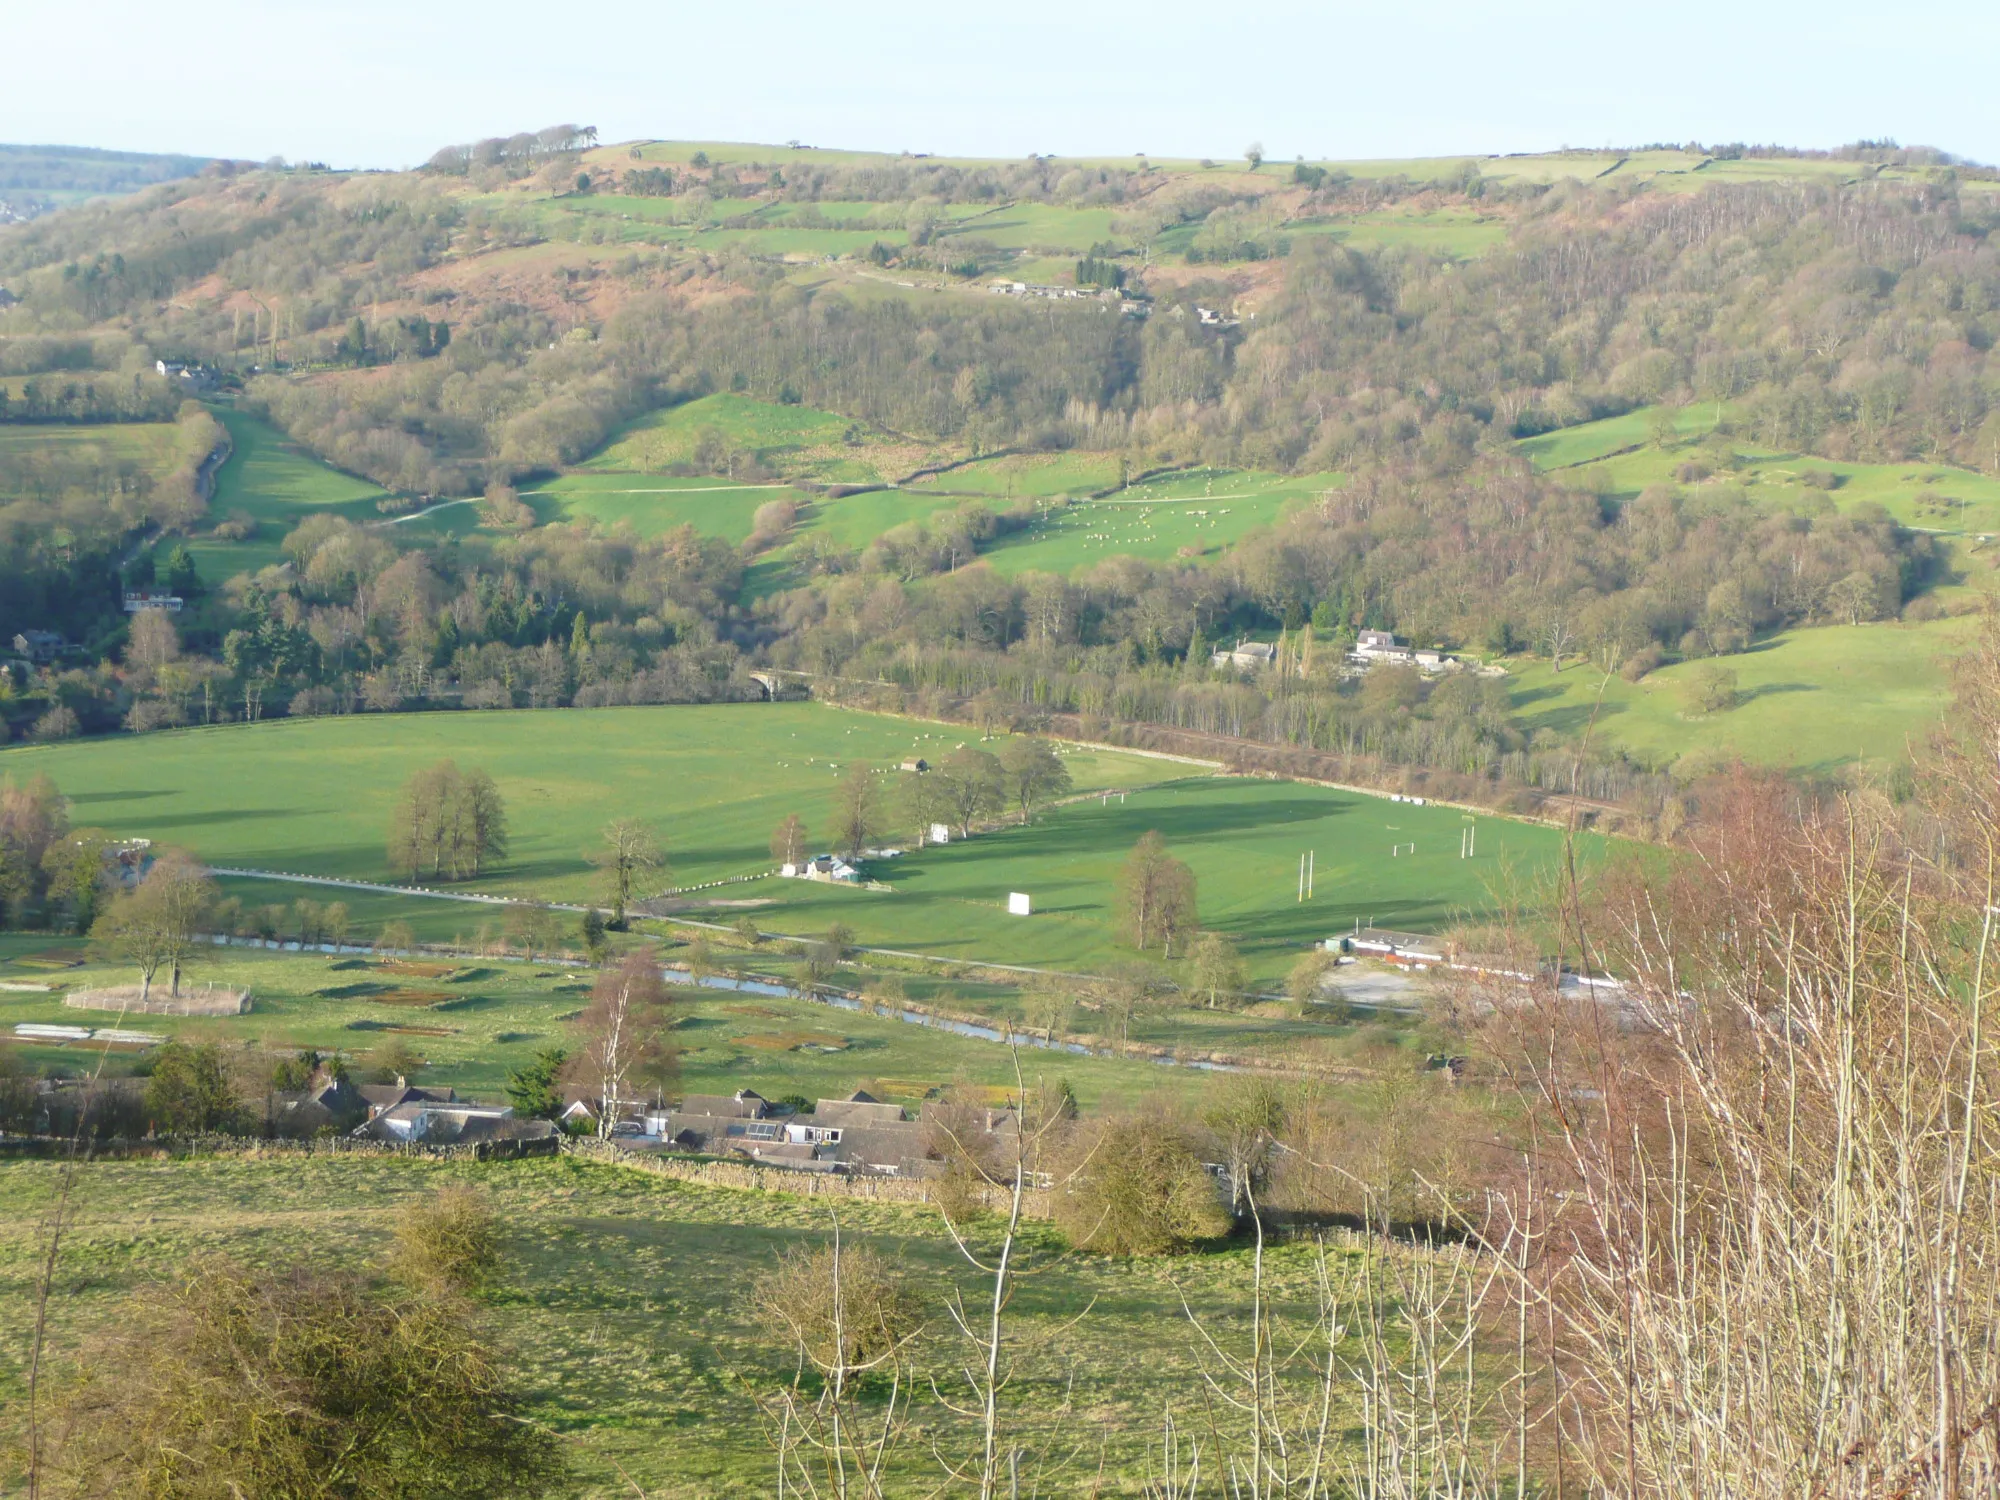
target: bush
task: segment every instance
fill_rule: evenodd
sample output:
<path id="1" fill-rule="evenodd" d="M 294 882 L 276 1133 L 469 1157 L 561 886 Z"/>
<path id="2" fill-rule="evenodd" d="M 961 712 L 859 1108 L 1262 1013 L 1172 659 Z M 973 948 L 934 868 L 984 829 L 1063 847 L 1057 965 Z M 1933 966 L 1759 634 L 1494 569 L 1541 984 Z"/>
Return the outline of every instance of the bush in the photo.
<path id="1" fill-rule="evenodd" d="M 1637 682 L 1659 667 L 1664 662 L 1664 652 L 1657 643 L 1649 643 L 1625 659 L 1620 669 L 1621 678 L 1629 682 Z"/>
<path id="2" fill-rule="evenodd" d="M 865 1248 L 843 1244 L 836 1264 L 833 1247 L 793 1248 L 757 1283 L 754 1303 L 760 1320 L 773 1337 L 794 1347 L 821 1369 L 867 1364 L 910 1344 L 920 1333 L 924 1324 L 923 1306 L 888 1260 Z"/>
<path id="3" fill-rule="evenodd" d="M 558 1442 L 542 1428 L 515 1419 L 518 1407 L 456 1298 L 378 1296 L 358 1278 L 297 1267 L 270 1273 L 227 1265 L 201 1268 L 140 1298 L 62 1401 L 49 1491 L 62 1496 L 256 1496 L 268 1500 L 299 1500 L 336 1493 L 388 1500 L 484 1500 L 546 1495 L 565 1478 Z"/>
<path id="4" fill-rule="evenodd" d="M 41 715 L 35 722 L 30 732 L 30 738 L 39 742 L 59 741 L 76 737 L 80 732 L 80 722 L 75 712 L 65 705 L 59 704 Z"/>
<path id="5" fill-rule="evenodd" d="M 1185 1252 L 1201 1241 L 1220 1237 L 1230 1226 L 1214 1181 L 1194 1148 L 1188 1129 L 1167 1116 L 1109 1118 L 1078 1137 L 1068 1190 L 1056 1192 L 1056 1220 L 1078 1248 L 1113 1255 L 1152 1255 Z"/>
<path id="6" fill-rule="evenodd" d="M 498 1221 L 485 1195 L 469 1185 L 449 1185 L 434 1192 L 409 1211 L 397 1225 L 391 1263 L 399 1278 L 412 1286 L 467 1292 L 483 1282 L 498 1262 Z"/>
<path id="7" fill-rule="evenodd" d="M 1738 679 L 1735 670 L 1710 662 L 1697 667 L 1687 678 L 1682 689 L 1687 713 L 1703 716 L 1729 711 L 1739 700 Z"/>

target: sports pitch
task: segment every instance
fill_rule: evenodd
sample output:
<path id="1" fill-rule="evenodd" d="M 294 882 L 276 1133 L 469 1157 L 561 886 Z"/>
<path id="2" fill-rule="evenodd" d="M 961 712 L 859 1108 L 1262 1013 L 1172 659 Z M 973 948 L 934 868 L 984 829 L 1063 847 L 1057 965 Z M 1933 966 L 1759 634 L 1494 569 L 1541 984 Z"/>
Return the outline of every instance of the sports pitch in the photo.
<path id="1" fill-rule="evenodd" d="M 587 857 L 611 817 L 636 816 L 659 832 L 678 887 L 769 871 L 769 833 L 795 811 L 824 845 L 839 773 L 857 759 L 882 767 L 883 841 L 907 844 L 893 765 L 909 755 L 938 760 L 974 731 L 805 703 L 733 706 L 376 715 L 205 728 L 0 751 L 0 774 L 49 773 L 73 800 L 75 821 L 190 849 L 217 866 L 378 881 L 391 877 L 383 847 L 392 804 L 409 772 L 444 756 L 489 769 L 506 797 L 514 834 L 512 854 L 473 889 L 562 900 L 593 899 L 600 885 Z M 886 892 L 767 878 L 707 894 L 760 904 L 713 911 L 725 923 L 748 909 L 763 930 L 803 935 L 844 921 L 862 942 L 961 959 L 1096 971 L 1131 957 L 1114 939 L 1112 915 L 1116 869 L 1141 834 L 1156 828 L 1197 873 L 1203 922 L 1235 935 L 1259 977 L 1276 978 L 1306 943 L 1364 921 L 1432 927 L 1487 905 L 1491 883 L 1553 864 L 1560 836 L 1549 827 L 1481 817 L 1477 860 L 1456 855 L 1466 814 L 1320 787 L 1200 774 L 1191 767 L 1116 751 L 1080 750 L 1067 760 L 1079 792 L 1123 787 L 1125 799 L 1079 801 L 1036 820 L 877 864 Z M 1297 860 L 1310 851 L 1317 861 L 1313 901 L 1297 901 Z M 1037 914 L 1024 920 L 1006 914 L 1008 893 L 1028 892 Z M 477 927 L 478 911 L 452 905 L 456 928 Z M 1391 845 L 1412 842 L 1418 852 L 1390 858 Z"/>

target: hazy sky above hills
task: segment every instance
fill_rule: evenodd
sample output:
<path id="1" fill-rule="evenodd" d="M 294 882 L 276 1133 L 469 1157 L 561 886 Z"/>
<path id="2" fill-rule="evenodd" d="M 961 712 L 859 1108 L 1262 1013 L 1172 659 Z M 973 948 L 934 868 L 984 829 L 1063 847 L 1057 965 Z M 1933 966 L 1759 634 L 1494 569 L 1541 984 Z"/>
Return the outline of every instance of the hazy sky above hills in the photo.
<path id="1" fill-rule="evenodd" d="M 15 6 L 3 29 L 13 66 L 0 97 L 0 139 L 403 167 L 447 143 L 567 121 L 599 126 L 606 141 L 638 137 L 732 139 L 1013 157 L 1030 153 L 1232 157 L 1256 139 L 1273 159 L 1471 154 L 1691 139 L 1824 146 L 1882 135 L 2000 161 L 2000 119 L 1988 91 L 2000 53 L 2000 8 L 1986 0 L 1906 0 L 1898 6 L 1753 0 L 1722 9 L 1653 11 L 1572 0 L 1433 0 L 1421 6 L 1292 0 L 1233 7 L 1160 0 L 1138 9 L 1026 1 L 971 12 L 770 0 L 744 5 L 617 0 L 567 8 L 502 0 L 212 0 L 197 13 L 131 0 L 101 0 L 87 8 Z"/>

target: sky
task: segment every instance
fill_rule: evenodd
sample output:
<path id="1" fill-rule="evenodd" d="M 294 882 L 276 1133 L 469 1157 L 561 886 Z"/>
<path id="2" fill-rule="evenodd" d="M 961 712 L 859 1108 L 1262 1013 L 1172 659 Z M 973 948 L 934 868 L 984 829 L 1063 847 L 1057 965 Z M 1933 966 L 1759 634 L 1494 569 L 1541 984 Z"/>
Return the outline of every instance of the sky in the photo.
<path id="1" fill-rule="evenodd" d="M 598 126 L 602 138 L 734 140 L 980 156 L 1073 155 L 1235 156 L 1257 141 L 1272 159 L 1469 155 L 1673 141 L 1748 141 L 1817 147 L 1882 136 L 2000 162 L 2000 117 L 1989 88 L 2000 54 L 2000 7 L 1989 0 L 1906 0 L 1891 9 L 1839 0 L 1664 9 L 1566 0 L 1270 3 L 1099 5 L 1020 0 L 1003 7 L 871 7 L 789 0 L 600 0 L 570 7 L 506 0 L 213 0 L 191 10 L 146 0 L 95 0 L 89 7 L 10 5 L 0 37 L 11 64 L 0 92 L 0 139 L 371 167 L 413 166 L 445 144 L 564 122 Z"/>

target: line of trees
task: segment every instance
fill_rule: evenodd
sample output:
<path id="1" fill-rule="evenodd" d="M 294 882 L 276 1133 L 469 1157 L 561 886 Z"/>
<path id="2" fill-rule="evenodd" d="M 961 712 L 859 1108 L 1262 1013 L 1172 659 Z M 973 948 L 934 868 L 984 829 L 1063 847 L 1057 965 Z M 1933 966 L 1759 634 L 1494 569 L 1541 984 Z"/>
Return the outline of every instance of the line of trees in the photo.
<path id="1" fill-rule="evenodd" d="M 509 836 L 505 803 L 491 775 L 481 767 L 463 771 L 448 758 L 413 774 L 405 784 L 391 817 L 387 848 L 390 865 L 407 872 L 410 879 L 472 879 L 508 852 Z"/>

